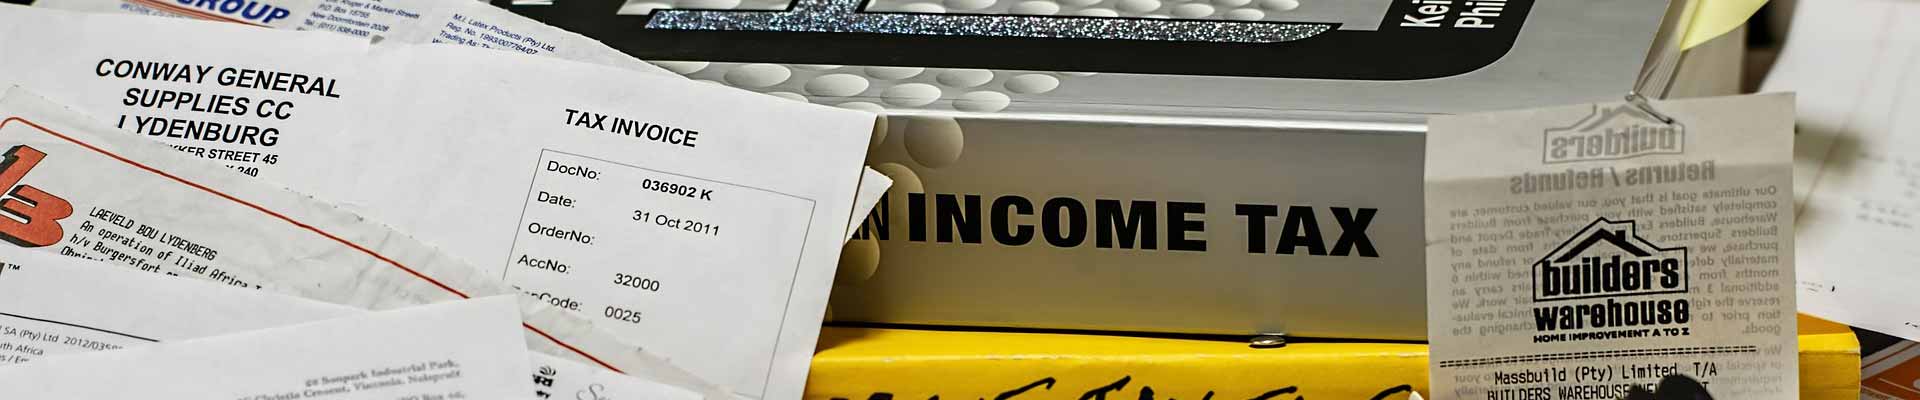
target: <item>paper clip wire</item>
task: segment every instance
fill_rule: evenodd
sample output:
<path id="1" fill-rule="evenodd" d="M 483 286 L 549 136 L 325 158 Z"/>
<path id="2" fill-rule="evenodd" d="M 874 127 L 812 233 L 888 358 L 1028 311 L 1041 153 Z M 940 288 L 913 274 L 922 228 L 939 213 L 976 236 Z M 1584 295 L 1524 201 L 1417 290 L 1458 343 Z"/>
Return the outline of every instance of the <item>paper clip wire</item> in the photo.
<path id="1" fill-rule="evenodd" d="M 1630 104 L 1641 111 L 1668 125 L 1674 124 L 1676 120 L 1670 116 L 1655 109 L 1650 103 L 1647 98 L 1636 91 L 1631 91 L 1625 96 L 1625 100 Z"/>

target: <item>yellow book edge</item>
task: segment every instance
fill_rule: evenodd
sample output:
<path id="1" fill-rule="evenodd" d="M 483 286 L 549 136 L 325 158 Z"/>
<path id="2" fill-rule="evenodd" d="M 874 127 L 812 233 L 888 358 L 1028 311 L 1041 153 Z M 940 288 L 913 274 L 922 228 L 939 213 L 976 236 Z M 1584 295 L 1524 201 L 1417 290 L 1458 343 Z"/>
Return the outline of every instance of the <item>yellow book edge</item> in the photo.
<path id="1" fill-rule="evenodd" d="M 885 400 L 892 399 L 1067 399 L 1071 400 L 1262 399 L 1406 399 L 1408 389 L 1427 394 L 1427 347 L 1423 344 L 1358 342 L 1300 342 L 1276 349 L 1255 349 L 1238 342 L 1076 334 L 983 332 L 829 327 L 823 331 L 804 398 L 811 399 Z M 1859 399 L 1859 343 L 1848 327 L 1802 315 L 1799 321 L 1801 399 Z"/>

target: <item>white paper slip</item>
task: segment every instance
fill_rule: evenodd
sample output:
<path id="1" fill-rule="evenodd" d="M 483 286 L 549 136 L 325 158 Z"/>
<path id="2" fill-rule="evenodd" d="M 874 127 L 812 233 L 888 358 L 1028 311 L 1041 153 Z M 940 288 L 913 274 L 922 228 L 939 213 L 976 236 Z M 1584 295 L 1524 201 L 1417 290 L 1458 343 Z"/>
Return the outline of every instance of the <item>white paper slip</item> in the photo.
<path id="1" fill-rule="evenodd" d="M 861 226 L 866 223 L 867 218 L 892 186 L 893 182 L 889 177 L 869 167 L 865 167 L 862 171 L 861 179 L 856 196 L 855 209 L 851 215 L 847 232 L 849 240 L 859 235 Z"/>
<path id="2" fill-rule="evenodd" d="M 1920 3 L 1894 0 L 1829 0 L 1804 2 L 1794 8 L 1793 32 L 1762 87 L 1762 91 L 1796 91 L 1798 107 L 1798 130 L 1796 138 L 1796 200 L 1803 203 L 1813 186 L 1822 179 L 1818 175 L 1823 165 L 1849 166 L 1859 153 L 1890 133 L 1900 132 L 1902 117 L 1915 108 L 1911 103 L 1901 104 L 1902 100 L 1920 91 L 1907 77 L 1920 72 L 1914 58 L 1920 43 L 1920 29 L 1910 22 L 1920 17 Z M 1829 162 L 1829 156 L 1840 158 Z"/>
<path id="3" fill-rule="evenodd" d="M 11 32 L 0 40 L 0 72 L 7 80 L 93 114 L 119 129 L 166 143 L 189 155 L 222 163 L 247 175 L 273 177 L 290 148 L 307 146 L 316 141 L 330 140 L 351 108 L 355 84 L 351 72 L 368 50 L 366 41 L 319 33 L 265 30 L 230 24 L 121 15 L 90 14 L 31 8 L 2 8 L 0 14 L 18 15 L 19 21 L 1 29 Z"/>
<path id="4" fill-rule="evenodd" d="M 305 323 L 364 313 L 353 308 L 291 297 L 264 291 L 240 288 L 118 267 L 94 261 L 17 248 L 0 248 L 0 300 L 0 332 L 14 332 L 0 335 L 0 365 L 22 363 L 45 357 L 143 346 L 154 342 L 198 338 Z"/>
<path id="5" fill-rule="evenodd" d="M 0 22 L 6 22 L 7 26 L 11 26 L 13 21 L 19 20 L 20 10 L 27 10 L 31 7 L 9 3 L 0 3 Z M 11 33 L 5 29 L 0 29 L 0 41 L 4 41 L 6 38 L 5 34 Z"/>
<path id="6" fill-rule="evenodd" d="M 1771 94 L 1652 103 L 1583 105 L 1431 118 L 1426 159 L 1427 287 L 1432 399 L 1616 399 L 1635 389 L 1658 390 L 1658 398 L 1794 399 L 1798 390 L 1791 195 L 1793 96 Z"/>
<path id="7" fill-rule="evenodd" d="M 701 400 L 703 396 L 687 389 L 611 372 L 605 369 L 539 353 L 531 353 L 534 373 L 534 399 L 576 399 L 599 400 L 642 399 L 649 400 Z"/>
<path id="8" fill-rule="evenodd" d="M 1920 17 L 1920 2 L 1838 0 L 1802 3 L 1795 17 L 1796 27 L 1780 69 L 1767 85 L 1803 89 L 1801 135 L 1822 146 L 1824 157 L 1802 160 L 1812 174 L 1796 234 L 1799 243 L 1798 264 L 1801 311 L 1815 316 L 1912 340 L 1920 340 L 1920 301 L 1912 293 L 1920 281 L 1913 272 L 1920 249 L 1913 245 L 1920 237 L 1920 136 L 1920 116 L 1913 111 L 1920 110 L 1920 27 L 1911 22 Z"/>
<path id="9" fill-rule="evenodd" d="M 503 57 L 494 52 L 442 45 L 422 45 L 377 52 L 367 73 L 382 76 L 382 94 L 329 151 L 331 161 L 299 165 L 302 169 L 325 172 L 288 183 L 355 208 L 500 276 L 521 289 L 583 315 L 708 380 L 751 397 L 799 398 L 839 252 L 844 240 L 875 116 L 867 113 L 806 104 L 693 81 L 637 74 L 602 66 L 536 57 Z"/>
<path id="10" fill-rule="evenodd" d="M 111 13 L 207 20 L 278 29 L 330 32 L 363 39 L 378 37 L 410 43 L 449 43 L 529 54 L 543 55 L 613 66 L 637 71 L 677 76 L 662 68 L 639 60 L 593 39 L 520 16 L 481 1 L 465 0 L 37 0 L 35 7 L 95 13 Z"/>
<path id="11" fill-rule="evenodd" d="M 483 1 L 461 0 L 383 0 L 385 5 L 423 9 L 419 22 L 396 25 L 388 34 L 389 39 L 405 43 L 445 43 L 566 59 L 679 78 L 679 75 L 612 48 L 597 40 L 539 22 L 491 5 Z M 357 3 L 351 0 L 330 0 L 348 4 Z"/>
<path id="12" fill-rule="evenodd" d="M 377 310 L 517 292 L 493 276 L 453 259 L 387 227 L 284 188 L 251 179 L 146 140 L 131 136 L 15 87 L 0 97 L 0 147 L 10 161 L 0 168 L 0 187 L 6 188 L 0 207 L 10 218 L 0 219 L 0 239 L 19 247 L 101 260 L 135 269 L 191 277 L 239 287 L 262 287 L 331 303 Z M 522 300 L 528 346 L 538 351 L 690 387 L 705 387 L 680 371 L 597 329 L 592 322 L 525 296 Z"/>
<path id="13" fill-rule="evenodd" d="M 116 267 L 89 260 L 15 248 L 0 248 L 0 332 L 17 332 L 12 335 L 0 334 L 0 365 L 27 362 L 37 358 L 143 346 L 155 342 L 199 338 L 304 323 L 361 314 L 361 310 L 289 296 Z M 608 399 L 656 399 L 695 400 L 701 397 L 690 390 L 614 373 L 606 369 L 530 352 L 533 367 L 534 398 L 549 398 L 556 394 L 589 394 Z"/>
<path id="14" fill-rule="evenodd" d="M 14 34 L 13 29 L 8 28 L 19 24 L 16 22 L 26 18 L 26 14 L 32 13 L 32 8 L 15 4 L 5 3 L 0 3 L 0 52 L 4 52 L 8 47 L 4 45 Z M 10 87 L 15 85 L 12 79 L 4 76 L 0 76 L 0 87 Z"/>
<path id="15" fill-rule="evenodd" d="M 499 399 L 526 398 L 532 391 L 526 348 L 520 339 L 517 301 L 508 296 L 498 296 L 215 337 L 156 344 L 131 349 L 51 357 L 25 364 L 0 368 L 0 398 L 19 399 L 284 399 L 303 398 L 354 399 Z M 37 339 L 62 340 L 57 334 L 36 331 Z"/>
<path id="16" fill-rule="evenodd" d="M 324 0 L 38 0 L 33 3 L 35 7 L 94 13 L 117 13 L 204 20 L 278 29 L 290 29 L 300 26 L 308 11 Z"/>

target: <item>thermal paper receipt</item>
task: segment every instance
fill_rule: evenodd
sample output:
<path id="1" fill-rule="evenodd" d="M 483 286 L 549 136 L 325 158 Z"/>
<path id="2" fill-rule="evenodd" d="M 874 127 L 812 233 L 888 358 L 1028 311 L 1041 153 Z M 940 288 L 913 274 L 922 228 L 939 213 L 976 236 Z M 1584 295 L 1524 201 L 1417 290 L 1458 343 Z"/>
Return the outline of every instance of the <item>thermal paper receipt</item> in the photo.
<path id="1" fill-rule="evenodd" d="M 518 336 L 518 305 L 511 297 L 497 296 L 229 335 L 144 346 L 130 349 L 52 357 L 0 369 L 0 397 L 15 399 L 83 398 L 88 399 L 216 399 L 282 399 L 305 398 L 356 399 L 495 399 L 526 398 L 533 390 L 526 378 L 530 373 L 525 346 Z M 11 329 L 0 334 L 28 335 L 29 340 L 58 342 L 72 338 L 48 331 L 21 332 Z"/>
<path id="2" fill-rule="evenodd" d="M 0 237 L 10 246 L 99 260 L 129 268 L 211 281 L 230 286 L 267 289 L 356 308 L 377 310 L 516 292 L 497 278 L 375 222 L 286 189 L 228 171 L 147 140 L 117 132 L 109 126 L 15 87 L 0 96 L 0 147 L 9 161 L 0 167 L 0 184 L 6 194 L 0 201 Z M 593 322 L 524 296 L 525 338 L 532 349 L 626 373 L 654 377 L 686 388 L 706 385 L 598 329 Z"/>
<path id="3" fill-rule="evenodd" d="M 294 297 L 112 266 L 90 260 L 13 248 L 0 248 L 0 365 L 30 362 L 40 358 L 143 346 L 155 342 L 193 339 L 360 315 L 362 310 Z M 532 352 L 534 390 L 531 398 L 540 399 L 569 395 L 588 395 L 579 398 L 634 398 L 694 400 L 700 396 L 688 390 L 613 373 L 604 369 Z"/>
<path id="4" fill-rule="evenodd" d="M 690 80 L 631 73 L 604 66 L 442 45 L 399 45 L 368 62 L 369 74 L 382 77 L 378 100 L 322 153 L 299 166 L 316 171 L 288 184 L 341 202 L 437 246 L 554 305 L 578 313 L 709 381 L 751 397 L 799 398 L 850 215 L 875 117 L 869 113 L 806 104 Z"/>
<path id="5" fill-rule="evenodd" d="M 1920 340 L 1920 320 L 1912 311 L 1920 308 L 1920 298 L 1913 294 L 1920 281 L 1913 273 L 1913 260 L 1920 256 L 1914 244 L 1920 237 L 1920 191 L 1916 191 L 1914 177 L 1920 173 L 1919 141 L 1912 134 L 1920 119 L 1920 79 L 1908 79 L 1920 75 L 1920 26 L 1909 22 L 1920 17 L 1920 3 L 1853 0 L 1800 2 L 1795 17 L 1796 30 L 1774 73 L 1768 77 L 1767 88 L 1800 90 L 1799 159 L 1806 196 L 1797 226 L 1800 309 L 1807 314 L 1912 340 Z"/>
<path id="6" fill-rule="evenodd" d="M 1797 377 L 1792 190 L 1793 96 L 1778 94 L 1657 102 L 1650 108 L 1673 119 L 1670 123 L 1631 104 L 1585 105 L 1432 118 L 1427 142 L 1426 189 L 1427 292 L 1432 399 L 1614 399 L 1637 387 L 1658 393 L 1661 398 L 1782 399 L 1797 398 Z"/>

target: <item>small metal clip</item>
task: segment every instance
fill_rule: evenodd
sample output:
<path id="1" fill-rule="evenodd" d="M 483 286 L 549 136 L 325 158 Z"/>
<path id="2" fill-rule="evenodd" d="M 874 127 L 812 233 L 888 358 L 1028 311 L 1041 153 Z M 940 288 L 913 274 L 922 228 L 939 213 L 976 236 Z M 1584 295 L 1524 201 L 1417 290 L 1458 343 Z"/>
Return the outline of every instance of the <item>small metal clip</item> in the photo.
<path id="1" fill-rule="evenodd" d="M 1625 97 L 1626 101 L 1633 106 L 1643 112 L 1666 124 L 1670 125 L 1676 123 L 1675 119 L 1657 110 L 1652 106 L 1647 98 L 1636 91 L 1630 91 Z"/>
<path id="2" fill-rule="evenodd" d="M 1274 333 L 1270 334 L 1264 334 L 1256 336 L 1250 341 L 1250 347 L 1257 349 L 1278 348 L 1286 346 L 1286 339 L 1284 333 Z"/>

